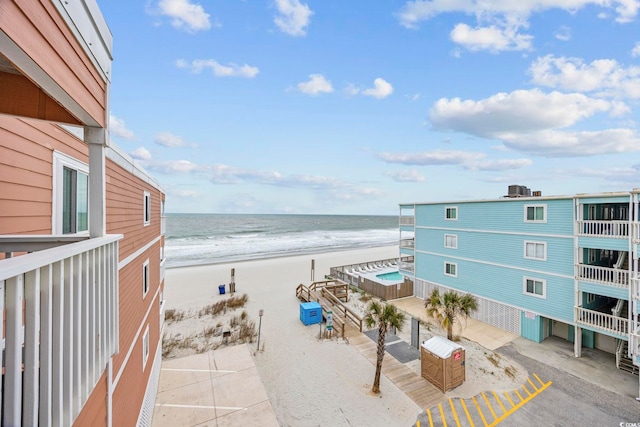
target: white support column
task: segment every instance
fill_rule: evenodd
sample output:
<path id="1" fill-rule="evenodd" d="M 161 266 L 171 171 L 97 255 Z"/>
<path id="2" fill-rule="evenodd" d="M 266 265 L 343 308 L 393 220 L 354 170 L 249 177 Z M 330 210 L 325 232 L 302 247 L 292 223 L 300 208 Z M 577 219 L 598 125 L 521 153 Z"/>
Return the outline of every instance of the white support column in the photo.
<path id="1" fill-rule="evenodd" d="M 85 142 L 88 144 L 89 150 L 89 225 L 90 237 L 103 237 L 106 233 L 106 204 L 105 200 L 106 184 L 105 178 L 106 172 L 106 162 L 105 149 L 107 145 L 107 134 L 106 129 L 95 127 L 84 127 Z"/>
<path id="2" fill-rule="evenodd" d="M 582 357 L 581 356 L 582 340 L 582 328 L 575 326 L 574 341 L 574 354 L 576 358 Z"/>
<path id="3" fill-rule="evenodd" d="M 5 304 L 4 305 L 5 298 L 5 280 L 0 281 L 0 367 L 4 365 L 3 357 L 4 351 L 4 341 L 5 343 L 4 335 L 2 331 L 4 331 L 4 326 Z M 3 387 L 0 387 L 0 405 L 2 405 L 3 399 Z M 1 416 L 0 419 L 1 422 Z"/>

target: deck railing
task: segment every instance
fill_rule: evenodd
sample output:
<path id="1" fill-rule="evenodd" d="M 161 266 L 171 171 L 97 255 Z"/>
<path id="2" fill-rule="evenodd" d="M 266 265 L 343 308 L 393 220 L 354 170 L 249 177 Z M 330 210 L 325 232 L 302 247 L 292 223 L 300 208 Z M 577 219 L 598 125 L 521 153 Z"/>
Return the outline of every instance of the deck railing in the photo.
<path id="1" fill-rule="evenodd" d="M 401 262 L 400 261 L 399 270 L 404 271 L 414 272 L 414 266 L 413 262 L 403 262 L 405 261 Z"/>
<path id="2" fill-rule="evenodd" d="M 413 226 L 415 223 L 415 217 L 413 216 L 400 216 L 399 219 L 399 225 L 402 226 Z"/>
<path id="3" fill-rule="evenodd" d="M 413 249 L 415 248 L 415 239 L 411 238 L 413 239 L 401 239 L 399 244 L 400 248 Z"/>
<path id="4" fill-rule="evenodd" d="M 583 236 L 617 238 L 627 238 L 629 235 L 629 227 L 630 223 L 627 221 L 601 220 L 578 220 L 578 235 Z"/>
<path id="5" fill-rule="evenodd" d="M 4 329 L 4 356 L 0 350 L 0 365 L 5 367 L 0 389 L 0 400 L 2 407 L 2 426 L 72 425 L 104 371 L 110 357 L 118 350 L 118 241 L 123 236 L 116 235 L 89 239 L 18 256 L 0 261 L 0 337 Z M 8 248 L 11 237 L 3 235 L 2 246 Z"/>
<path id="6" fill-rule="evenodd" d="M 630 279 L 629 270 L 624 270 L 606 267 L 594 266 L 592 265 L 578 264 L 578 276 L 580 280 L 598 283 L 619 288 L 629 288 Z"/>
<path id="7" fill-rule="evenodd" d="M 626 336 L 629 330 L 628 326 L 628 322 L 627 318 L 617 317 L 609 314 L 583 308 L 584 307 L 575 307 L 576 322 L 580 325 L 599 330 L 615 334 L 619 336 Z"/>

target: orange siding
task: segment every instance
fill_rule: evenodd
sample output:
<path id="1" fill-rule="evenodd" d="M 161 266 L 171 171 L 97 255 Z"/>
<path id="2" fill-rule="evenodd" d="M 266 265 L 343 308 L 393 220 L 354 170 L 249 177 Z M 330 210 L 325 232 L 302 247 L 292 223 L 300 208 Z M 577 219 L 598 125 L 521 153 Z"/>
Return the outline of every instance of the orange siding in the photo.
<path id="1" fill-rule="evenodd" d="M 0 28 L 27 54 L 86 111 L 102 126 L 106 128 L 106 85 L 77 40 L 52 3 L 47 0 L 0 1 Z"/>
<path id="2" fill-rule="evenodd" d="M 59 150 L 83 162 L 88 163 L 88 146 L 55 124 L 34 120 L 0 115 L 0 139 L 3 143 L 0 147 L 0 234 L 51 234 L 53 175 L 53 150 Z"/>
<path id="3" fill-rule="evenodd" d="M 99 380 L 82 410 L 72 425 L 75 427 L 84 427 L 82 426 L 92 427 L 107 426 L 107 398 L 108 388 L 106 370 Z"/>

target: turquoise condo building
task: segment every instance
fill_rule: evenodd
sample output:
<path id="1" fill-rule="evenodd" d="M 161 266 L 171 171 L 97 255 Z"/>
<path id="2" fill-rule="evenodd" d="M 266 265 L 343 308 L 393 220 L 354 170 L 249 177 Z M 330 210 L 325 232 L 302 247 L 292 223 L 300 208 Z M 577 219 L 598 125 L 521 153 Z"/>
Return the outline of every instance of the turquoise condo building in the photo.
<path id="1" fill-rule="evenodd" d="M 400 273 L 414 279 L 414 296 L 425 299 L 433 289 L 467 292 L 477 297 L 480 309 L 471 317 L 534 341 L 540 342 L 553 335 L 573 343 L 575 356 L 580 358 L 582 348 L 596 348 L 616 355 L 616 363 L 619 368 L 637 373 L 640 365 L 640 269 L 638 258 L 638 244 L 640 240 L 640 189 L 624 192 L 542 197 L 540 192 L 532 192 L 526 187 L 513 185 L 506 196 L 492 200 L 455 201 L 400 204 Z"/>

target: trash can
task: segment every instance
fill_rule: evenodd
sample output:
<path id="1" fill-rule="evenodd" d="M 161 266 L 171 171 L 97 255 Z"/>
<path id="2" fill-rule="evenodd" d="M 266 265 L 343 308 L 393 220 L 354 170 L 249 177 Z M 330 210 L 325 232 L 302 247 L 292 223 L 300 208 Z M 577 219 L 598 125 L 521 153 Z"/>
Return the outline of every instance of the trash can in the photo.
<path id="1" fill-rule="evenodd" d="M 219 290 L 220 295 L 225 294 L 225 284 L 222 284 L 218 286 Z"/>

